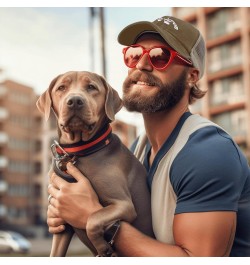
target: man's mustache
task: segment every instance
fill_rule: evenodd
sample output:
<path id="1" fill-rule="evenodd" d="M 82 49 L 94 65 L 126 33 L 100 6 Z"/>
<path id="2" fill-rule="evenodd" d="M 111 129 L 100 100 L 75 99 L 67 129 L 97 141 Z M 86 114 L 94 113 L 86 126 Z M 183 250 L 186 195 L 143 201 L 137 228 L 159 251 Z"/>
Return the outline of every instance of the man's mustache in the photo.
<path id="1" fill-rule="evenodd" d="M 124 82 L 123 87 L 127 87 L 139 81 L 147 83 L 152 84 L 155 86 L 161 87 L 163 85 L 160 79 L 149 73 L 142 72 L 138 71 L 136 71 L 127 76 L 127 77 Z"/>

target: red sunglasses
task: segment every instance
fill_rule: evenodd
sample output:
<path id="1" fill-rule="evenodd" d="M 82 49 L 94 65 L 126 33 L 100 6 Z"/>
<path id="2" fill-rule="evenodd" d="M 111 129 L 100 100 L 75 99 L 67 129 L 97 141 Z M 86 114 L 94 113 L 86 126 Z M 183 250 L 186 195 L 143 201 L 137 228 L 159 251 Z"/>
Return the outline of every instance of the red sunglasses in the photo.
<path id="1" fill-rule="evenodd" d="M 148 58 L 150 63 L 155 69 L 159 70 L 163 70 L 167 68 L 171 63 L 176 56 L 189 65 L 193 64 L 188 60 L 179 55 L 177 52 L 167 47 L 163 46 L 156 46 L 150 49 L 145 49 L 143 46 L 139 45 L 130 45 L 132 46 L 125 47 L 123 50 L 124 57 L 124 61 L 127 67 L 131 68 L 135 68 L 137 64 L 143 56 L 144 54 L 148 54 Z"/>

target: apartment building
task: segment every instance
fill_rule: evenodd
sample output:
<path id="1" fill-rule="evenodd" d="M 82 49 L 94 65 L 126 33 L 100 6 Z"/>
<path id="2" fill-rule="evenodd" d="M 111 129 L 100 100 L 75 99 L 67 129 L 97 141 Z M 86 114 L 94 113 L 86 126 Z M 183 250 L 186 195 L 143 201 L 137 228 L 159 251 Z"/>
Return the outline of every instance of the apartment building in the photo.
<path id="1" fill-rule="evenodd" d="M 35 105 L 37 97 L 32 88 L 9 80 L 0 83 L 0 225 L 3 226 L 7 224 L 18 226 L 24 226 L 39 223 L 41 219 L 41 210 L 40 206 L 41 200 L 42 181 L 41 176 L 41 143 L 40 139 L 41 133 L 41 119 Z"/>
<path id="2" fill-rule="evenodd" d="M 172 9 L 173 15 L 194 24 L 202 33 L 206 42 L 207 50 L 207 57 L 206 72 L 200 83 L 200 88 L 207 91 L 206 96 L 191 107 L 192 111 L 199 113 L 215 122 L 221 126 L 231 134 L 250 160 L 250 7 L 176 7 Z"/>

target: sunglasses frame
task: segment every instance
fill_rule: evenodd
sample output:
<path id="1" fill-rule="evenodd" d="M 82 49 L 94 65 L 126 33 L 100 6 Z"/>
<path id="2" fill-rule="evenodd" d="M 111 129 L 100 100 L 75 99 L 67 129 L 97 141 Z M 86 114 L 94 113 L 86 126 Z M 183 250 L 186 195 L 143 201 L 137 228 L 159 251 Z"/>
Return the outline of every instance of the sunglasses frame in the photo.
<path id="1" fill-rule="evenodd" d="M 149 55 L 148 56 L 148 60 L 154 69 L 159 70 L 164 70 L 171 64 L 175 57 L 177 57 L 186 63 L 190 66 L 192 66 L 192 63 L 188 60 L 182 57 L 179 53 L 172 49 L 168 47 L 164 46 L 155 46 L 149 49 L 145 49 L 143 46 L 139 45 L 133 45 L 125 47 L 124 47 L 122 51 L 124 56 L 123 57 L 125 65 L 130 68 L 135 68 L 144 55 L 145 54 Z M 154 48 L 160 48 L 168 50 L 170 53 L 170 58 L 166 65 L 163 67 L 159 68 L 154 66 L 152 62 L 149 54 L 152 49 L 156 49 Z M 137 62 L 134 66 L 128 66 L 126 63 L 125 56 L 128 49 L 132 47 L 138 47 L 142 48 L 143 52 Z"/>

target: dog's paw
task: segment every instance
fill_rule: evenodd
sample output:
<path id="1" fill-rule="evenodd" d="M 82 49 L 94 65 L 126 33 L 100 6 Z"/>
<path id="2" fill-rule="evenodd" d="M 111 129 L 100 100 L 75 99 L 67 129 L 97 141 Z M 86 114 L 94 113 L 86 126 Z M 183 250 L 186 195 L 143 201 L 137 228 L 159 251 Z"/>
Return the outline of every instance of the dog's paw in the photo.
<path id="1" fill-rule="evenodd" d="M 117 254 L 116 253 L 111 246 L 107 245 L 107 246 L 104 251 L 102 251 L 98 252 L 97 256 L 95 257 L 117 257 Z"/>

